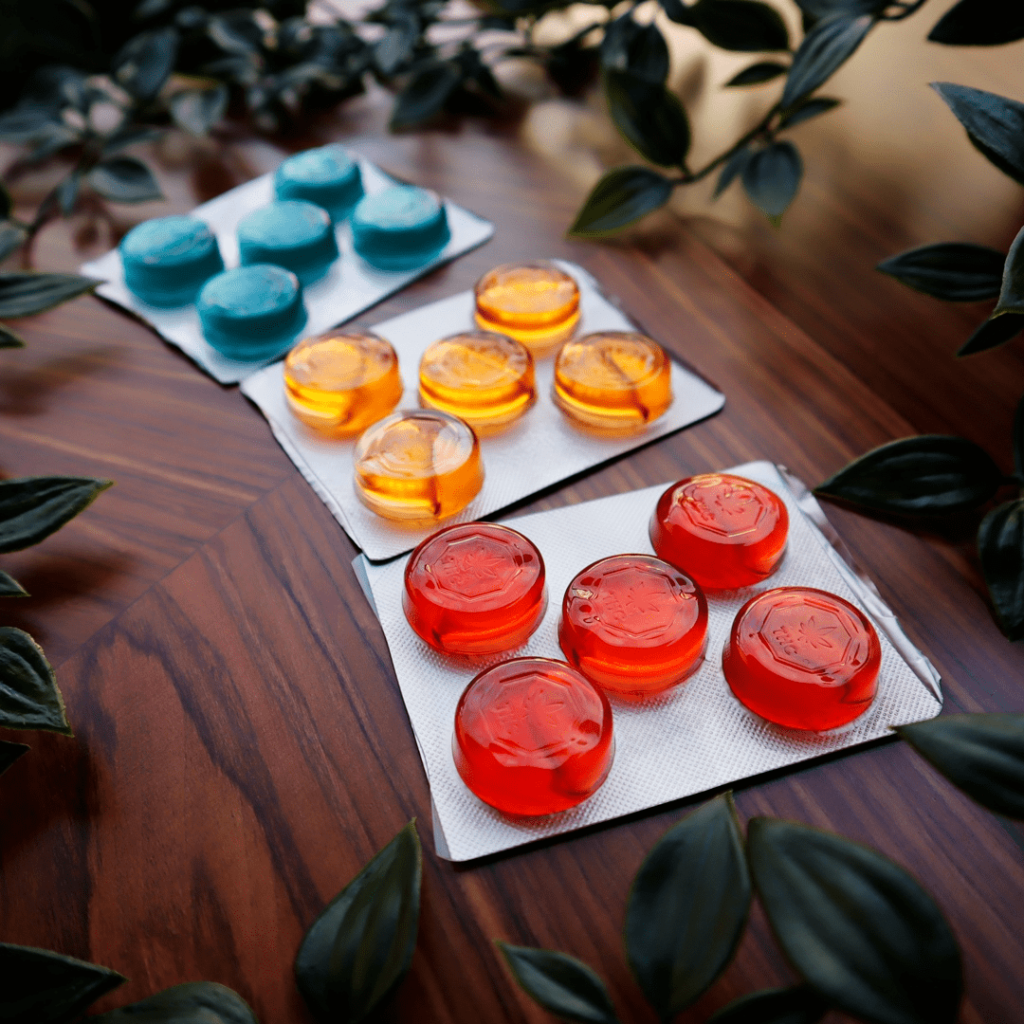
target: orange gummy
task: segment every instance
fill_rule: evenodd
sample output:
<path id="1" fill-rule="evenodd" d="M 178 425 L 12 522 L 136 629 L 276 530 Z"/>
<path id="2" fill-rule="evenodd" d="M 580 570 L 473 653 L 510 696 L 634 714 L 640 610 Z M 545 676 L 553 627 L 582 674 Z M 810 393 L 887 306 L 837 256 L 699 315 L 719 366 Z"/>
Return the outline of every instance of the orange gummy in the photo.
<path id="1" fill-rule="evenodd" d="M 533 357 L 524 345 L 507 336 L 487 331 L 475 331 L 450 336 L 432 344 L 422 356 L 419 373 L 421 404 L 457 415 L 476 428 L 504 425 L 521 416 L 536 399 Z"/>
<path id="2" fill-rule="evenodd" d="M 464 691 L 456 708 L 453 742 L 454 761 L 461 778 L 477 797 L 504 813 L 515 815 L 547 815 L 571 808 L 592 795 L 606 781 L 614 756 L 612 713 L 606 696 L 569 665 L 543 657 L 508 660 L 479 674 Z"/>
<path id="3" fill-rule="evenodd" d="M 403 606 L 410 625 L 423 640 L 442 652 L 456 654 L 492 654 L 520 647 L 537 628 L 546 610 L 545 567 L 540 553 L 534 544 L 519 532 L 500 525 L 478 522 L 449 526 L 431 535 L 414 550 L 405 568 Z"/>
<path id="4" fill-rule="evenodd" d="M 812 588 L 786 587 L 766 591 L 747 602 L 737 615 L 723 653 L 723 671 L 735 696 L 754 713 L 776 724 L 802 730 L 827 730 L 846 724 L 865 712 L 875 697 L 881 658 L 881 646 L 875 628 L 858 608 L 836 595 Z"/>
<path id="5" fill-rule="evenodd" d="M 354 455 L 356 492 L 362 502 L 379 515 L 395 520 L 430 522 L 457 513 L 472 501 L 482 486 L 484 475 L 477 438 L 472 429 L 460 419 L 436 410 L 399 411 L 367 429 L 358 440 Z"/>
<path id="6" fill-rule="evenodd" d="M 334 331 L 301 340 L 287 355 L 284 365 L 284 378 L 288 405 L 296 417 L 312 428 L 333 436 L 344 436 L 356 433 L 385 416 L 397 405 L 403 391 L 396 352 L 387 341 L 369 332 Z"/>
<path id="7" fill-rule="evenodd" d="M 698 586 L 678 569 L 651 555 L 625 554 L 602 559 L 582 570 L 570 583 L 564 595 L 558 641 L 567 660 L 596 685 L 608 691 L 631 696 L 645 696 L 663 691 L 689 677 L 703 662 L 706 647 L 708 615 L 706 599 Z"/>
<path id="8" fill-rule="evenodd" d="M 662 348 L 650 338 L 635 332 L 603 331 L 566 342 L 556 358 L 554 394 L 556 403 L 570 418 L 587 427 L 605 431 L 634 431 L 657 419 L 668 409 L 672 402 L 671 365 Z"/>
<path id="9" fill-rule="evenodd" d="M 766 578 L 775 570 L 785 551 L 789 520 L 785 504 L 773 491 L 751 480 L 727 474 L 704 474 L 683 479 L 669 487 L 660 497 L 649 525 L 650 540 L 658 556 L 678 567 L 706 589 L 727 590 L 749 586 Z"/>
<path id="10" fill-rule="evenodd" d="M 507 335 L 527 346 L 536 358 L 549 354 L 559 343 L 573 335 L 580 318 L 579 287 L 572 277 L 548 261 L 535 261 L 523 264 L 499 266 L 483 276 L 475 287 L 475 321 L 482 329 Z"/>

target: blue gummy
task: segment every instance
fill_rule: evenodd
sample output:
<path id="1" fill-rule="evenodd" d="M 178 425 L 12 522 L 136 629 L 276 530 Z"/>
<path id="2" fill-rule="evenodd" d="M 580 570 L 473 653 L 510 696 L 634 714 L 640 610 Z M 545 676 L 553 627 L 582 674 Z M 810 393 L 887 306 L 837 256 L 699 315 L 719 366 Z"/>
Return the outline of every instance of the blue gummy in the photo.
<path id="1" fill-rule="evenodd" d="M 364 194 L 359 166 L 340 145 L 329 145 L 299 153 L 285 160 L 279 167 L 274 176 L 275 195 L 278 200 L 295 199 L 311 202 L 327 210 L 335 222 L 339 222 L 349 215 L 353 207 Z"/>
<path id="2" fill-rule="evenodd" d="M 161 307 L 174 307 L 191 303 L 205 282 L 225 268 L 216 238 L 204 222 L 185 216 L 169 216 L 149 220 L 137 225 L 122 240 L 119 246 L 126 285 L 134 294 L 148 304 Z"/>
<path id="3" fill-rule="evenodd" d="M 223 354 L 238 360 L 253 360 L 271 358 L 289 347 L 306 324 L 306 312 L 302 297 L 302 287 L 294 274 L 277 266 L 262 264 L 231 269 L 210 280 L 203 288 L 197 300 L 197 308 L 205 337 L 209 344 Z"/>
<path id="4" fill-rule="evenodd" d="M 434 193 L 412 186 L 395 186 L 361 199 L 352 214 L 351 223 L 354 248 L 361 257 L 373 266 L 383 270 L 396 271 L 413 269 L 431 261 L 445 248 L 451 236 L 444 206 Z"/>
<path id="5" fill-rule="evenodd" d="M 237 230 L 241 265 L 247 265 L 271 263 L 294 272 L 303 284 L 311 283 L 323 275 L 339 254 L 332 222 L 326 211 L 312 203 L 299 200 L 286 200 L 272 203 L 249 214 L 239 223 Z"/>

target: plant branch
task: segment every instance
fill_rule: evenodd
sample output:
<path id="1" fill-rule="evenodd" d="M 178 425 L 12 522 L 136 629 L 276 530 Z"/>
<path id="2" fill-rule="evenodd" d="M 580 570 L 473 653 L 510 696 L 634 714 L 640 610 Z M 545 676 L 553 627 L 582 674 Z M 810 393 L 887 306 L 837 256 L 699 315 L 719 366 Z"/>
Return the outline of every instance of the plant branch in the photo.
<path id="1" fill-rule="evenodd" d="M 701 180 L 727 161 L 740 149 L 759 136 L 767 133 L 769 125 L 781 109 L 781 102 L 776 102 L 767 112 L 759 123 L 747 132 L 728 149 L 712 160 L 698 171 L 685 173 L 679 179 L 673 179 L 676 184 L 690 184 Z"/>

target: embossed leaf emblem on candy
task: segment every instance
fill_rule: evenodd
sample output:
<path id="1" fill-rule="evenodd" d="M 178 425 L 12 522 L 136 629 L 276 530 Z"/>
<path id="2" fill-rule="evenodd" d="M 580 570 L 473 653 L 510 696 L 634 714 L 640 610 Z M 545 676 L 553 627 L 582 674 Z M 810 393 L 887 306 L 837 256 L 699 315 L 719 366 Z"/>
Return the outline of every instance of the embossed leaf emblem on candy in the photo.
<path id="1" fill-rule="evenodd" d="M 452 543 L 439 561 L 443 572 L 439 576 L 439 583 L 444 589 L 455 590 L 469 595 L 476 596 L 504 588 L 520 569 L 502 556 L 498 548 L 477 538 L 468 538 L 464 541 Z"/>
<path id="2" fill-rule="evenodd" d="M 851 633 L 839 617 L 828 611 L 819 608 L 807 617 L 795 618 L 788 614 L 785 608 L 771 610 L 759 632 L 778 661 L 813 670 L 825 670 L 844 661 L 852 639 Z"/>

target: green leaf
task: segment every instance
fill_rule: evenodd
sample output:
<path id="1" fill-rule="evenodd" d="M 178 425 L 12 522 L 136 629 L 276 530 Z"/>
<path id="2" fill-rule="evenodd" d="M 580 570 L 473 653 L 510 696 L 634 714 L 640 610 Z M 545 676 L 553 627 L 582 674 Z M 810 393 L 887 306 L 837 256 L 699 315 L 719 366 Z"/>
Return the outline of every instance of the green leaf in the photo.
<path id="1" fill-rule="evenodd" d="M 853 17 L 863 14 L 880 14 L 886 7 L 890 6 L 890 0 L 797 0 L 798 5 L 805 14 L 816 20 L 826 19 L 838 15 Z"/>
<path id="2" fill-rule="evenodd" d="M 1012 441 L 1015 470 L 1020 478 L 1024 479 L 1024 397 L 1023 395 L 1017 406 L 1012 428 Z"/>
<path id="3" fill-rule="evenodd" d="M 54 193 L 63 217 L 69 217 L 72 213 L 77 202 L 81 183 L 81 176 L 77 171 L 73 171 L 55 187 Z"/>
<path id="4" fill-rule="evenodd" d="M 12 729 L 50 731 L 73 735 L 65 714 L 64 703 L 53 672 L 42 651 L 29 634 L 13 627 L 0 627 L 0 726 Z"/>
<path id="5" fill-rule="evenodd" d="M 667 16 L 675 23 L 690 26 L 694 24 L 692 13 L 692 7 L 683 4 L 681 0 L 660 0 L 661 6 Z"/>
<path id="6" fill-rule="evenodd" d="M 788 72 L 788 66 L 772 62 L 758 62 L 742 70 L 726 83 L 726 87 L 739 87 L 760 84 L 774 79 Z"/>
<path id="7" fill-rule="evenodd" d="M 857 16 L 837 15 L 819 21 L 804 38 L 794 56 L 781 101 L 783 109 L 793 107 L 798 101 L 824 84 L 856 50 L 875 23 L 875 18 L 866 14 Z"/>
<path id="8" fill-rule="evenodd" d="M 104 140 L 102 152 L 104 156 L 110 156 L 134 145 L 155 141 L 162 136 L 164 130 L 149 126 L 129 125 L 118 128 Z"/>
<path id="9" fill-rule="evenodd" d="M 997 304 L 992 316 L 996 317 L 1009 313 L 1024 314 L 1024 229 L 1023 227 L 1014 240 L 1006 257 Z"/>
<path id="10" fill-rule="evenodd" d="M 707 1024 L 816 1024 L 829 1008 L 828 1003 L 812 989 L 804 985 L 790 988 L 765 990 L 741 997 L 715 1013 L 709 1020 Z"/>
<path id="11" fill-rule="evenodd" d="M 9 217 L 13 208 L 13 202 L 9 192 L 4 183 L 0 180 L 0 221 Z"/>
<path id="12" fill-rule="evenodd" d="M 626 911 L 625 938 L 628 962 L 647 1000 L 664 1021 L 691 1005 L 715 981 L 731 960 L 740 941 L 750 907 L 751 885 L 743 850 L 743 840 L 730 795 L 718 797 L 694 811 L 672 828 L 648 854 L 634 881 Z"/>
<path id="13" fill-rule="evenodd" d="M 416 74 L 397 97 L 389 125 L 392 130 L 401 130 L 417 126 L 439 114 L 449 98 L 461 82 L 461 71 L 455 63 L 445 61 L 430 65 Z"/>
<path id="14" fill-rule="evenodd" d="M 648 82 L 628 72 L 608 71 L 605 75 L 605 88 L 609 111 L 613 121 L 626 139 L 643 156 L 655 164 L 680 167 L 685 159 L 690 143 L 690 129 L 684 109 L 678 99 L 661 85 Z"/>
<path id="15" fill-rule="evenodd" d="M 88 1019 L 91 1024 L 258 1024 L 253 1011 L 237 993 L 220 984 L 208 982 L 194 982 L 174 986 L 140 1001 Z"/>
<path id="16" fill-rule="evenodd" d="M 876 1024 L 954 1024 L 962 993 L 961 959 L 957 943 L 939 908 L 908 872 L 872 849 L 804 825 L 765 818 L 754 818 L 748 824 L 748 855 L 754 881 L 775 936 L 790 962 L 816 991 L 843 1012 Z"/>
<path id="17" fill-rule="evenodd" d="M 0 597 L 20 597 L 29 596 L 27 591 L 12 577 L 1 569 L 0 572 Z"/>
<path id="18" fill-rule="evenodd" d="M 794 127 L 796 125 L 828 112 L 840 105 L 841 101 L 833 98 L 819 97 L 802 101 L 781 116 L 777 130 Z"/>
<path id="19" fill-rule="evenodd" d="M 1006 255 L 989 247 L 965 243 L 949 242 L 915 248 L 889 258 L 878 264 L 876 269 L 923 293 L 947 301 L 978 301 L 998 297 Z"/>
<path id="20" fill-rule="evenodd" d="M 712 197 L 717 199 L 729 186 L 737 176 L 741 174 L 751 156 L 751 152 L 747 146 L 742 146 L 730 156 L 724 165 Z"/>
<path id="21" fill-rule="evenodd" d="M 45 311 L 84 293 L 90 292 L 102 282 L 97 280 L 76 275 L 30 272 L 0 272 L 0 317 L 15 318 L 33 315 Z"/>
<path id="22" fill-rule="evenodd" d="M 121 155 L 103 159 L 89 172 L 88 179 L 93 189 L 106 199 L 118 202 L 131 203 L 151 201 L 163 198 L 159 185 L 151 172 L 144 163 L 132 156 Z"/>
<path id="23" fill-rule="evenodd" d="M 6 741 L 0 741 L 0 774 L 4 773 L 12 766 L 14 762 L 31 749 L 28 745 Z"/>
<path id="24" fill-rule="evenodd" d="M 170 99 L 170 111 L 176 125 L 195 137 L 202 137 L 207 135 L 212 127 L 222 119 L 226 111 L 228 99 L 228 88 L 223 84 L 211 89 L 189 89 L 175 93 Z"/>
<path id="25" fill-rule="evenodd" d="M 561 952 L 527 947 L 520 947 L 497 942 L 515 979 L 531 998 L 550 1012 L 565 1019 L 593 1024 L 617 1024 L 617 1016 L 604 984 L 595 972 L 584 963 Z"/>
<path id="26" fill-rule="evenodd" d="M 76 1016 L 101 997 L 124 982 L 126 978 L 112 970 L 41 949 L 0 943 L 0 976 L 3 980 L 3 990 L 0 996 L 0 1019 L 5 1024 L 56 1024 Z"/>
<path id="27" fill-rule="evenodd" d="M 1015 338 L 1024 328 L 1024 315 L 1007 313 L 983 322 L 955 354 L 959 357 L 970 355 L 1000 346 Z"/>
<path id="28" fill-rule="evenodd" d="M 742 179 L 745 190 L 751 201 L 770 218 L 777 220 L 790 205 L 798 191 L 803 171 L 802 160 L 796 147 L 789 141 L 774 141 L 765 148 L 753 153 L 743 166 Z"/>
<path id="29" fill-rule="evenodd" d="M 113 481 L 89 478 L 54 476 L 0 479 L 0 553 L 22 550 L 38 543 L 53 533 L 89 506 L 101 492 L 112 486 Z"/>
<path id="30" fill-rule="evenodd" d="M 20 348 L 25 347 L 25 343 L 23 339 L 4 325 L 0 323 L 0 349 L 7 348 Z"/>
<path id="31" fill-rule="evenodd" d="M 720 48 L 737 52 L 782 51 L 789 49 L 788 33 L 784 21 L 772 7 L 754 0 L 699 0 L 690 10 L 694 25 L 709 42 Z"/>
<path id="32" fill-rule="evenodd" d="M 1024 819 L 1024 714 L 962 714 L 944 716 L 928 721 L 897 727 L 896 732 L 951 782 L 975 801 L 994 813 L 1018 820 Z"/>
<path id="33" fill-rule="evenodd" d="M 997 167 L 1020 184 L 1024 184 L 1024 104 L 989 92 L 951 83 L 930 83 L 964 127 L 972 144 Z"/>
<path id="34" fill-rule="evenodd" d="M 1024 639 L 1024 498 L 998 505 L 986 515 L 979 527 L 977 540 L 982 572 L 986 582 L 1000 628 L 1011 641 Z"/>
<path id="35" fill-rule="evenodd" d="M 44 133 L 55 124 L 58 115 L 55 110 L 40 105 L 24 103 L 0 114 L 0 141 L 18 144 L 27 142 Z"/>
<path id="36" fill-rule="evenodd" d="M 934 27 L 928 37 L 929 41 L 950 45 L 967 46 L 992 46 L 1013 42 L 1024 38 L 1024 6 L 1004 0 L 963 0 L 946 13 Z"/>
<path id="37" fill-rule="evenodd" d="M 1002 482 L 1002 473 L 985 451 L 973 442 L 960 437 L 941 435 L 924 435 L 897 440 L 879 447 L 858 458 L 813 490 L 817 495 L 838 500 L 868 511 L 897 516 L 924 517 L 951 515 L 976 509 L 992 498 Z"/>
<path id="38" fill-rule="evenodd" d="M 600 47 L 601 63 L 606 70 L 628 71 L 636 77 L 654 84 L 664 84 L 669 70 L 669 51 L 663 36 L 656 25 L 639 25 L 628 12 L 608 24 Z"/>
<path id="39" fill-rule="evenodd" d="M 672 195 L 673 183 L 660 174 L 643 166 L 628 166 L 615 169 L 605 174 L 591 192 L 568 232 L 569 236 L 598 237 L 613 233 L 631 224 L 664 205 Z"/>
<path id="40" fill-rule="evenodd" d="M 20 247 L 27 236 L 23 228 L 8 221 L 0 221 L 0 261 L 4 260 Z"/>
<path id="41" fill-rule="evenodd" d="M 414 822 L 410 822 L 325 909 L 305 935 L 294 964 L 297 985 L 313 1014 L 325 1024 L 357 1024 L 396 989 L 408 971 L 415 945 L 419 918 L 422 856 Z"/>
<path id="42" fill-rule="evenodd" d="M 156 97 L 173 70 L 178 50 L 178 34 L 174 29 L 168 28 L 157 31 L 141 33 L 128 41 L 114 59 L 114 77 L 118 84 L 139 101 L 149 101 Z"/>

